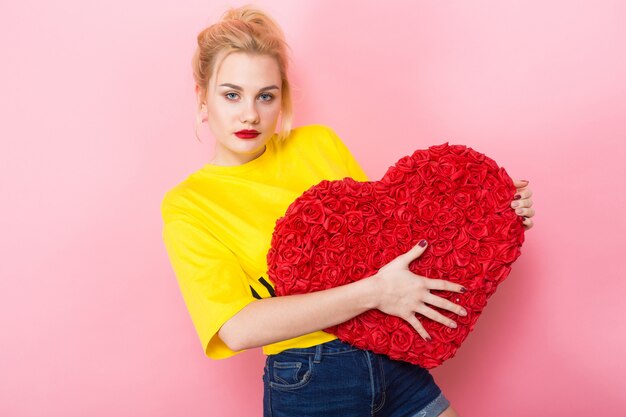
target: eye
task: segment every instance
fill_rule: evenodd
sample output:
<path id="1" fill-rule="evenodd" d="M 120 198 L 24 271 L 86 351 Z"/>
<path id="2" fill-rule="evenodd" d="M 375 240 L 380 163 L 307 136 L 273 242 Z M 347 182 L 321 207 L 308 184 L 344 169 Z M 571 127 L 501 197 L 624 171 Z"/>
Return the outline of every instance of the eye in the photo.
<path id="1" fill-rule="evenodd" d="M 262 100 L 260 101 L 271 101 L 274 97 L 274 96 L 268 93 L 263 93 L 258 97 Z"/>
<path id="2" fill-rule="evenodd" d="M 230 93 L 226 93 L 225 96 L 228 100 L 236 100 L 238 96 L 238 94 L 237 93 L 229 92 Z"/>

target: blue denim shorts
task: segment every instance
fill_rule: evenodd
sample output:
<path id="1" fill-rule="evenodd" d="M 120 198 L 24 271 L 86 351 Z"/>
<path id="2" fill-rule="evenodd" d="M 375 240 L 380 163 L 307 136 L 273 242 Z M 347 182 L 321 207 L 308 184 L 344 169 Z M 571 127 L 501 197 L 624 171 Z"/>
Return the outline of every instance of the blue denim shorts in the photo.
<path id="1" fill-rule="evenodd" d="M 277 354 L 267 356 L 263 377 L 264 385 L 264 417 L 330 417 L 334 416 L 349 417 L 436 417 L 451 405 L 434 381 L 428 370 L 409 363 L 391 360 L 387 356 L 356 348 L 336 339 L 313 347 L 288 349 Z"/>

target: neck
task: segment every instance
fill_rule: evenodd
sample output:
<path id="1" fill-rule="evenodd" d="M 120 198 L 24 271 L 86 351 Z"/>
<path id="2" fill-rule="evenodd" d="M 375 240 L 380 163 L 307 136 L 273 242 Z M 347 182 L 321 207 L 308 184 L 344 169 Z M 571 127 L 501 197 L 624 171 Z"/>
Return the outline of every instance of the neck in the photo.
<path id="1" fill-rule="evenodd" d="M 242 165 L 260 157 L 265 151 L 267 147 L 267 144 L 261 150 L 253 154 L 246 154 L 226 153 L 218 152 L 218 149 L 216 149 L 215 155 L 209 162 L 209 164 L 220 166 L 235 166 Z"/>

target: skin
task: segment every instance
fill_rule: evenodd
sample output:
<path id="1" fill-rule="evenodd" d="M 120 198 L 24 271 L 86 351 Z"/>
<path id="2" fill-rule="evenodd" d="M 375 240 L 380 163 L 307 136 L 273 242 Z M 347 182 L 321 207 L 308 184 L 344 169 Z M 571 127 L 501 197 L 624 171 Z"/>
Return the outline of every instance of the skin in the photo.
<path id="1" fill-rule="evenodd" d="M 430 307 L 434 306 L 465 316 L 463 307 L 430 293 L 432 289 L 461 292 L 461 285 L 444 280 L 431 279 L 412 273 L 407 266 L 429 247 L 416 246 L 381 268 L 375 275 L 350 284 L 318 292 L 256 300 L 247 305 L 222 326 L 217 334 L 227 346 L 236 352 L 293 338 L 342 323 L 370 309 L 378 309 L 388 314 L 398 316 L 409 322 L 424 339 L 430 337 L 417 318 L 416 313 L 448 326 L 455 327 L 456 323 Z M 271 56 L 232 53 L 225 58 L 217 74 L 212 76 L 205 94 L 196 86 L 197 101 L 208 114 L 208 123 L 216 141 L 215 155 L 211 163 L 218 165 L 239 165 L 251 161 L 261 155 L 277 124 L 281 106 L 280 95 L 281 80 L 278 64 Z M 517 215 L 525 216 L 524 227 L 529 230 L 533 225 L 534 210 L 530 198 L 532 194 L 527 181 L 514 181 L 519 199 L 512 201 L 512 206 L 517 203 Z M 262 133 L 254 140 L 242 140 L 233 133 L 243 129 L 257 130 Z M 454 417 L 459 414 L 450 406 L 441 416 Z M 265 326 L 270 321 L 274 326 Z"/>

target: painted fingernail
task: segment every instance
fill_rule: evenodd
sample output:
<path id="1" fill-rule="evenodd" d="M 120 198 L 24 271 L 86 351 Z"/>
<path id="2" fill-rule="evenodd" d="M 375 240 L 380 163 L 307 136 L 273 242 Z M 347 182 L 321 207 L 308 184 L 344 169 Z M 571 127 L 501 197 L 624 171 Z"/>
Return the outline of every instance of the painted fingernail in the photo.
<path id="1" fill-rule="evenodd" d="M 464 287 L 463 286 L 460 290 L 461 293 L 463 293 L 467 292 L 467 289 Z"/>
<path id="2" fill-rule="evenodd" d="M 428 342 L 431 342 L 432 341 L 431 337 L 427 337 L 424 339 Z"/>
<path id="3" fill-rule="evenodd" d="M 514 197 L 514 200 L 517 200 L 521 198 L 521 195 L 520 194 L 516 194 Z"/>
<path id="4" fill-rule="evenodd" d="M 421 247 L 425 247 L 427 245 L 427 241 L 424 239 L 423 239 L 419 241 L 418 245 Z"/>

